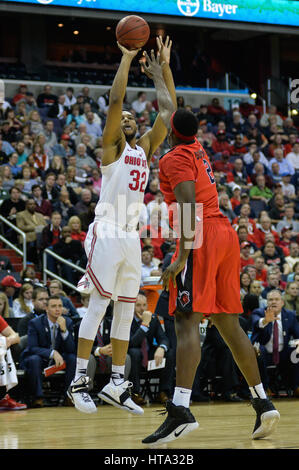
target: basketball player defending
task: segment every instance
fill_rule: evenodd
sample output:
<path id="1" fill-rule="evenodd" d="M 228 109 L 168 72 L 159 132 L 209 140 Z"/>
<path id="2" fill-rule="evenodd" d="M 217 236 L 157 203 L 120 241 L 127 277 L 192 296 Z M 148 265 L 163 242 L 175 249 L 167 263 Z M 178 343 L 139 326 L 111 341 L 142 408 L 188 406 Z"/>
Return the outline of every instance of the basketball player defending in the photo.
<path id="1" fill-rule="evenodd" d="M 189 233 L 182 232 L 172 263 L 162 275 L 163 285 L 169 292 L 169 314 L 175 314 L 175 321 L 177 340 L 176 367 L 176 385 L 173 399 L 166 404 L 167 418 L 155 432 L 142 441 L 147 444 L 169 442 L 185 435 L 199 426 L 189 408 L 192 386 L 201 355 L 199 329 L 199 324 L 203 316 L 209 316 L 229 347 L 238 366 L 248 383 L 252 396 L 252 403 L 257 415 L 256 423 L 253 432 L 253 439 L 266 437 L 274 431 L 280 415 L 266 395 L 262 385 L 254 349 L 240 325 L 238 316 L 243 310 L 240 300 L 240 252 L 238 238 L 229 221 L 219 210 L 216 186 L 209 160 L 203 148 L 196 138 L 198 122 L 193 113 L 184 109 L 179 109 L 171 116 L 169 138 L 171 150 L 160 158 L 160 186 L 167 204 L 178 203 L 181 210 L 179 217 L 183 228 L 184 214 L 189 207 L 191 223 Z M 198 248 L 191 249 L 187 242 L 193 242 L 196 231 L 197 203 L 203 204 L 202 245 Z"/>
<path id="2" fill-rule="evenodd" d="M 111 331 L 112 355 L 112 372 L 110 381 L 102 390 L 98 396 L 108 403 L 137 415 L 143 414 L 143 409 L 134 403 L 129 392 L 129 382 L 124 380 L 124 370 L 134 306 L 140 285 L 141 275 L 141 251 L 139 234 L 136 230 L 149 174 L 149 167 L 153 154 L 166 137 L 168 130 L 163 122 L 168 122 L 175 108 L 176 100 L 175 88 L 169 63 L 171 44 L 168 36 L 164 45 L 160 36 L 157 40 L 159 51 L 156 57 L 152 50 L 150 58 L 145 52 L 147 62 L 144 66 L 145 73 L 153 79 L 155 85 L 159 107 L 159 113 L 152 128 L 137 141 L 136 135 L 137 129 L 136 121 L 131 113 L 122 111 L 123 101 L 125 96 L 130 65 L 138 50 L 127 50 L 118 43 L 123 55 L 110 91 L 109 102 L 109 109 L 103 135 L 102 186 L 100 199 L 95 210 L 95 219 L 89 228 L 85 243 L 88 262 L 85 274 L 78 284 L 78 290 L 90 294 L 89 305 L 80 325 L 78 345 L 76 373 L 68 391 L 68 395 L 78 410 L 88 413 L 97 412 L 96 406 L 88 393 L 89 379 L 86 374 L 87 366 L 95 336 L 111 299 L 115 301 Z"/>

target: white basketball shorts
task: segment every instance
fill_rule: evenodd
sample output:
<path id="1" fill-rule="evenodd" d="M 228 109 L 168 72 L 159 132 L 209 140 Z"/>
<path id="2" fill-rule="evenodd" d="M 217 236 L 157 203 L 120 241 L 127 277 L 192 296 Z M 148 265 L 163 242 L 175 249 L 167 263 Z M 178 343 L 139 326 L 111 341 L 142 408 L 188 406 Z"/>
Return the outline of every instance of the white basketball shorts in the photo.
<path id="1" fill-rule="evenodd" d="M 101 296 L 124 302 L 135 302 L 140 287 L 141 275 L 141 248 L 139 235 L 136 230 L 129 231 L 123 230 L 112 223 L 104 221 L 95 221 L 89 227 L 84 246 L 88 260 L 86 272 L 77 285 L 77 289 L 82 293 L 90 294 L 96 288 Z"/>

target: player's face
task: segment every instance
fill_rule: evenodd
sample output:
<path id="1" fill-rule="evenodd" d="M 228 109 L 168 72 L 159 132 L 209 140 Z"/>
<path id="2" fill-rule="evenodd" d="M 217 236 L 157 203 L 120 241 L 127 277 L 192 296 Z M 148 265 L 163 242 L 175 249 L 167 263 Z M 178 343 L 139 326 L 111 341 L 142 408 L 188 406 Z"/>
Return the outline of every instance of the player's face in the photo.
<path id="1" fill-rule="evenodd" d="M 125 135 L 127 141 L 129 141 L 135 137 L 137 130 L 137 125 L 135 120 L 132 114 L 128 112 L 123 112 L 122 114 L 121 123 L 121 127 Z"/>

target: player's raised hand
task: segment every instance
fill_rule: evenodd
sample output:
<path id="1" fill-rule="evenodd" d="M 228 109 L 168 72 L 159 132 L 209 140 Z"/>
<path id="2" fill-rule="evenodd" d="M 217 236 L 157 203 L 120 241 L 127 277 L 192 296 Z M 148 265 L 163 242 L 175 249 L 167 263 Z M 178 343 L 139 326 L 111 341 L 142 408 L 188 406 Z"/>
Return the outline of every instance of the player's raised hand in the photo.
<path id="1" fill-rule="evenodd" d="M 162 68 L 165 63 L 164 60 L 161 64 L 159 51 L 157 54 L 157 56 L 155 56 L 154 50 L 151 50 L 150 56 L 148 55 L 146 51 L 144 51 L 145 62 L 142 63 L 144 71 L 144 72 L 150 79 L 154 79 L 158 75 L 162 76 Z"/>
<path id="2" fill-rule="evenodd" d="M 131 50 L 127 49 L 118 42 L 117 43 L 117 44 L 122 53 L 132 59 L 136 56 L 141 49 L 135 49 Z"/>
<path id="3" fill-rule="evenodd" d="M 162 36 L 161 35 L 156 38 L 156 40 L 157 44 L 159 53 L 160 53 L 160 59 L 161 61 L 165 61 L 168 65 L 170 63 L 170 59 L 172 43 L 172 40 L 170 40 L 169 36 L 167 36 L 164 43 L 163 42 Z"/>
<path id="4" fill-rule="evenodd" d="M 175 288 L 176 286 L 176 278 L 179 273 L 183 270 L 185 266 L 185 262 L 182 262 L 178 260 L 176 260 L 164 271 L 161 277 L 160 281 L 162 281 L 163 288 L 167 291 L 169 290 L 169 284 L 171 280 L 173 284 Z"/>

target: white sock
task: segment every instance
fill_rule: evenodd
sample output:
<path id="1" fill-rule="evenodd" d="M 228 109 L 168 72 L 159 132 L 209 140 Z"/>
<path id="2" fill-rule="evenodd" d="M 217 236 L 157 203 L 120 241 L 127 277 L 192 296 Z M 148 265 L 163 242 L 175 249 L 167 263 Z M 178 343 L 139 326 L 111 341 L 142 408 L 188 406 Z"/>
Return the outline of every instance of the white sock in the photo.
<path id="1" fill-rule="evenodd" d="M 125 365 L 121 366 L 112 365 L 112 371 L 110 381 L 112 383 L 115 385 L 119 385 L 124 382 L 124 377 Z"/>
<path id="2" fill-rule="evenodd" d="M 255 398 L 266 399 L 267 397 L 263 387 L 262 383 L 259 384 L 251 387 L 249 387 L 252 397 Z"/>
<path id="3" fill-rule="evenodd" d="M 177 406 L 183 406 L 187 408 L 189 408 L 190 403 L 190 399 L 192 391 L 191 389 L 188 389 L 180 387 L 175 387 L 174 395 L 173 398 L 172 403 Z"/>
<path id="4" fill-rule="evenodd" d="M 82 376 L 86 375 L 87 368 L 88 362 L 90 360 L 77 357 L 76 364 L 76 371 L 74 380 L 76 381 L 77 380 Z"/>

